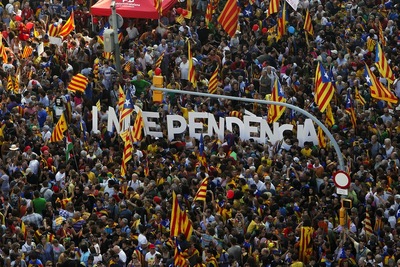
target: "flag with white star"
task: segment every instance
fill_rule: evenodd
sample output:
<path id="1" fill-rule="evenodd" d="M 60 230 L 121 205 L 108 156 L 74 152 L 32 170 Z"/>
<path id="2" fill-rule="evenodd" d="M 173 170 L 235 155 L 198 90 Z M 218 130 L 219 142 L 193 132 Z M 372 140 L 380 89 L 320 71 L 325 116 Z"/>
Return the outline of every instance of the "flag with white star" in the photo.
<path id="1" fill-rule="evenodd" d="M 124 104 L 120 119 L 121 124 L 125 119 L 125 118 L 129 117 L 132 113 L 134 109 L 134 104 L 132 100 L 131 95 L 132 94 L 128 93 L 126 95 Z"/>

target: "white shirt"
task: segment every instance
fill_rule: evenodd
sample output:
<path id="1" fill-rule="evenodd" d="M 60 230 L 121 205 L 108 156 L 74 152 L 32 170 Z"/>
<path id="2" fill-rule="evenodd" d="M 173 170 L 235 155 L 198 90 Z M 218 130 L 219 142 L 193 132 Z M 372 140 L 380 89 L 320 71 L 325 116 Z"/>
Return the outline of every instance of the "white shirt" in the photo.
<path id="1" fill-rule="evenodd" d="M 39 168 L 40 164 L 38 160 L 34 159 L 36 160 L 31 160 L 29 163 L 28 169 L 29 168 L 31 169 L 33 173 L 37 175 L 38 173 Z"/>
<path id="2" fill-rule="evenodd" d="M 188 80 L 189 68 L 189 61 L 187 60 L 185 64 L 183 61 L 182 61 L 179 66 L 181 73 L 181 77 L 179 78 L 186 80 Z"/>
<path id="3" fill-rule="evenodd" d="M 146 52 L 145 55 L 145 61 L 146 65 L 152 65 L 154 64 L 154 60 L 151 52 Z"/>
<path id="4" fill-rule="evenodd" d="M 139 37 L 139 33 L 137 28 L 133 26 L 131 27 L 127 27 L 126 29 L 129 39 L 135 39 L 138 35 Z"/>
<path id="5" fill-rule="evenodd" d="M 65 177 L 66 175 L 64 171 L 64 173 L 58 172 L 57 173 L 55 177 L 56 181 L 60 186 L 63 190 L 65 186 Z"/>
<path id="6" fill-rule="evenodd" d="M 47 141 L 50 140 L 51 136 L 51 132 L 49 131 L 43 132 L 45 131 L 41 132 L 43 141 Z"/>
<path id="7" fill-rule="evenodd" d="M 148 242 L 146 236 L 142 234 L 139 234 L 138 238 L 138 242 L 139 246 L 146 245 Z"/>
<path id="8" fill-rule="evenodd" d="M 145 256 L 145 261 L 149 264 L 147 265 L 151 265 L 154 264 L 155 258 L 157 254 L 162 255 L 158 252 L 156 250 L 154 254 L 153 255 L 150 251 L 148 252 L 147 252 Z"/>
<path id="9" fill-rule="evenodd" d="M 118 254 L 120 261 L 122 261 L 125 266 L 127 259 L 126 253 L 121 249 L 119 253 Z"/>

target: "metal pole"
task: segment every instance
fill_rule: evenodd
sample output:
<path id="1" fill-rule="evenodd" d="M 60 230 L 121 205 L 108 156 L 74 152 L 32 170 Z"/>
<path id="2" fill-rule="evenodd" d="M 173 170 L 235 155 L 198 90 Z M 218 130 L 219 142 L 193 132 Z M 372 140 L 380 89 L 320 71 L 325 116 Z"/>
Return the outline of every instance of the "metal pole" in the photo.
<path id="1" fill-rule="evenodd" d="M 339 168 L 340 170 L 345 171 L 344 158 L 339 146 L 335 139 L 327 127 L 319 120 L 315 116 L 308 112 L 298 107 L 291 104 L 280 102 L 269 101 L 265 100 L 244 98 L 230 96 L 222 95 L 211 94 L 198 92 L 177 90 L 173 89 L 162 88 L 158 88 L 151 85 L 151 90 L 161 91 L 167 93 L 186 94 L 198 96 L 217 98 L 246 102 L 253 103 L 257 103 L 267 105 L 271 105 L 271 104 L 275 105 L 282 106 L 292 109 L 304 115 L 309 118 L 319 126 L 320 126 L 328 138 L 331 142 L 334 148 L 338 158 Z"/>
<path id="2" fill-rule="evenodd" d="M 119 73 L 121 73 L 121 65 L 120 52 L 120 48 L 118 40 L 118 19 L 116 11 L 116 6 L 115 1 L 112 1 L 111 5 L 112 13 L 112 25 L 114 33 L 114 54 L 116 70 Z"/>

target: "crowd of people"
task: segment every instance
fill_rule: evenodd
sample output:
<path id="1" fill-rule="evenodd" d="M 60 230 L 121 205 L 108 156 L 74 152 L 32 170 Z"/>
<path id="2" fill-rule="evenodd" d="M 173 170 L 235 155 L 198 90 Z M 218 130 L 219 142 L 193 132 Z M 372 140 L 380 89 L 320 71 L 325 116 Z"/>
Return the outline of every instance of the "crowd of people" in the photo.
<path id="1" fill-rule="evenodd" d="M 164 10 L 159 20 L 127 19 L 120 31 L 122 73 L 117 73 L 113 53 L 105 52 L 102 35 L 109 26 L 105 17 L 91 17 L 89 3 L 82 1 L 7 1 L 0 8 L 2 19 L 1 82 L 0 135 L 1 149 L 0 182 L 1 226 L 0 267 L 48 267 L 52 266 L 119 267 L 194 266 L 220 267 L 259 266 L 394 266 L 400 264 L 400 229 L 398 225 L 400 199 L 398 146 L 400 106 L 371 98 L 363 73 L 365 63 L 373 69 L 375 57 L 374 43 L 380 42 L 395 76 L 399 76 L 398 1 L 363 0 L 341 1 L 300 1 L 296 12 L 287 4 L 287 26 L 290 30 L 279 37 L 275 29 L 280 12 L 267 16 L 269 1 L 239 1 L 241 10 L 236 34 L 230 38 L 217 21 L 226 1 L 211 1 L 215 11 L 211 17 L 206 16 L 207 0 L 180 1 L 170 10 Z M 164 77 L 164 87 L 186 91 L 208 92 L 211 75 L 218 67 L 218 85 L 215 94 L 257 99 L 269 99 L 276 79 L 280 81 L 287 102 L 302 108 L 326 123 L 326 116 L 314 102 L 314 76 L 318 61 L 329 71 L 335 82 L 335 93 L 331 102 L 334 124 L 327 126 L 340 146 L 351 182 L 347 195 L 337 194 L 332 178 L 338 167 L 338 159 L 328 139 L 326 146 L 307 142 L 301 147 L 296 135 L 296 126 L 303 124 L 305 117 L 287 109 L 278 122 L 294 124 L 294 131 L 284 131 L 282 140 L 274 144 L 267 140 L 263 143 L 240 139 L 238 127 L 226 132 L 224 139 L 205 135 L 202 144 L 186 132 L 168 140 L 166 115 L 179 114 L 186 118 L 191 111 L 212 113 L 216 117 L 243 117 L 246 111 L 267 119 L 269 106 L 259 104 L 185 94 L 165 93 L 161 102 L 153 102 L 152 79 L 159 66 Z M 133 144 L 132 158 L 126 165 L 126 174 L 121 175 L 124 142 L 116 131 L 107 131 L 108 106 L 118 109 L 120 87 L 141 110 L 160 112 L 156 127 L 165 135 L 159 139 L 148 135 Z M 174 191 L 182 214 L 186 214 L 194 230 L 175 236 L 170 235 Z M 62 40 L 49 33 L 69 18 L 74 10 L 75 30 Z M 66 138 L 59 142 L 50 142 L 57 121 L 64 113 L 68 123 Z M 354 99 L 357 91 L 366 101 L 355 101 L 357 122 L 354 126 L 344 104 L 349 90 Z M 84 93 L 68 91 L 70 79 L 80 72 L 89 80 Z M 196 85 L 189 81 L 188 45 L 189 41 L 196 71 Z M 303 28 L 306 10 L 310 11 L 315 34 L 307 38 Z M 379 78 L 381 82 L 400 97 L 400 83 Z M 98 130 L 93 130 L 92 108 L 100 103 Z M 204 181 L 208 181 L 205 200 L 196 200 L 197 192 Z M 352 201 L 343 215 L 340 211 L 342 198 Z M 198 150 L 203 150 L 206 161 L 202 160 Z M 378 37 L 381 28 L 384 40 Z M 137 115 L 134 111 L 131 126 Z"/>

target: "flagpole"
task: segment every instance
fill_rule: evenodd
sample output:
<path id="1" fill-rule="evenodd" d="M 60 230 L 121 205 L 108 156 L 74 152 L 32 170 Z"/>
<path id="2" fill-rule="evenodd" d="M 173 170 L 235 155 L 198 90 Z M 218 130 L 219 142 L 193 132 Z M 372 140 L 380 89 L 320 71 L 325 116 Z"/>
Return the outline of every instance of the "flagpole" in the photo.
<path id="1" fill-rule="evenodd" d="M 75 166 L 78 173 L 79 171 L 79 169 L 78 164 L 76 159 L 76 155 L 74 143 L 73 142 L 72 150 L 74 157 L 73 155 Z M 67 139 L 67 137 L 65 138 Z M 65 141 L 67 142 L 67 140 Z"/>
<path id="2" fill-rule="evenodd" d="M 311 46 L 309 44 L 308 34 L 307 31 L 305 31 L 305 35 L 307 47 Z"/>

